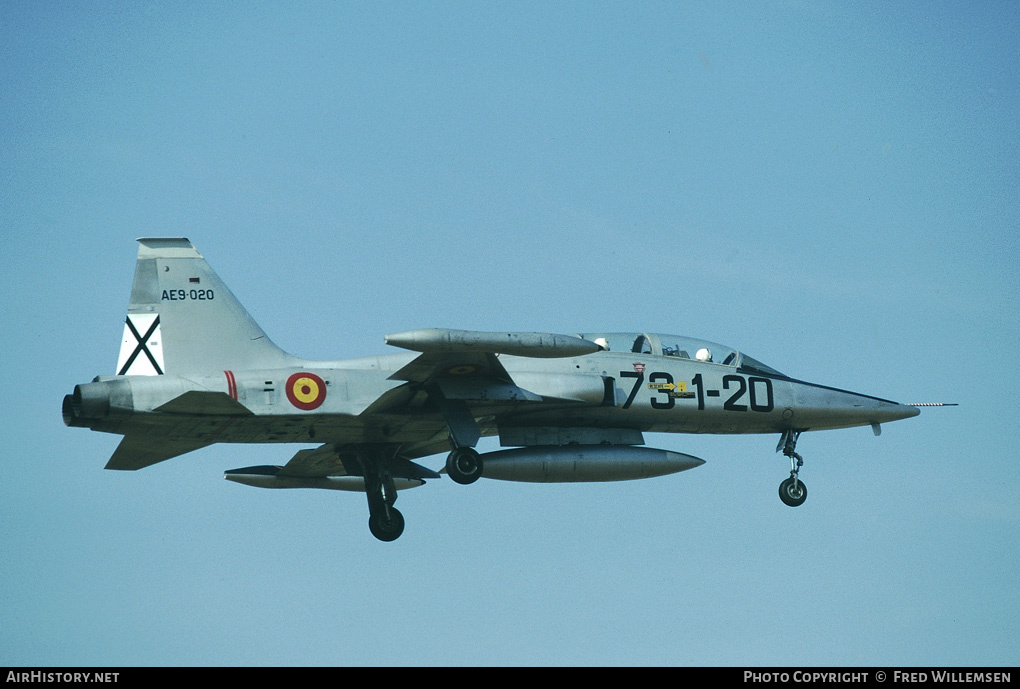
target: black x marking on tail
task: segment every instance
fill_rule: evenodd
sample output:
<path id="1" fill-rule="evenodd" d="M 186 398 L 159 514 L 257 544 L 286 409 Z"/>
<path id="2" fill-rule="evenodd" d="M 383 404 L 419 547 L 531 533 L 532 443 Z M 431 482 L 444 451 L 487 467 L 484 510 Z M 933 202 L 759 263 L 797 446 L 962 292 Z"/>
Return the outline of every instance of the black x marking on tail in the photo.
<path id="1" fill-rule="evenodd" d="M 140 336 L 128 315 L 126 321 L 127 325 L 131 332 L 137 340 L 137 346 L 131 355 L 127 360 L 117 375 L 123 375 L 131 366 L 139 354 L 144 352 L 159 376 L 164 373 L 147 347 L 146 343 L 160 323 L 158 314 L 153 323 L 146 332 L 144 336 Z"/>

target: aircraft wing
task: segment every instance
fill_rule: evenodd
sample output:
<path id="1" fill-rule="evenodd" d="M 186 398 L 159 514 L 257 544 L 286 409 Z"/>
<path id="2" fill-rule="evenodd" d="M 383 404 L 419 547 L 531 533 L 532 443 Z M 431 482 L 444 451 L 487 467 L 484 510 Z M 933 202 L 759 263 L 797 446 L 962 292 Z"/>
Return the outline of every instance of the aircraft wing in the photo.
<path id="1" fill-rule="evenodd" d="M 541 401 L 541 397 L 518 386 L 500 362 L 497 355 L 492 353 L 425 352 L 389 377 L 394 380 L 403 380 L 423 386 L 433 386 L 439 389 L 446 399 L 462 399 L 496 401 Z"/>
<path id="2" fill-rule="evenodd" d="M 495 333 L 455 330 L 427 329 L 386 336 L 386 343 L 423 353 L 389 377 L 394 380 L 435 386 L 447 400 L 502 401 L 542 401 L 543 397 L 558 396 L 547 391 L 533 389 L 538 380 L 529 380 L 528 386 L 523 386 L 511 376 L 499 361 L 499 354 L 538 358 L 561 358 L 586 355 L 601 350 L 597 344 L 575 336 L 544 333 Z M 571 394 L 563 399 L 576 399 Z M 394 393 L 394 402 L 399 393 Z"/>
<path id="3" fill-rule="evenodd" d="M 608 382 L 602 376 L 570 372 L 556 375 L 520 372 L 511 375 L 501 362 L 500 355 L 536 358 L 562 358 L 583 356 L 602 350 L 596 343 L 575 336 L 544 333 L 516 333 L 430 329 L 412 331 L 386 336 L 386 343 L 422 353 L 388 378 L 406 383 L 390 390 L 370 405 L 363 413 L 390 412 L 432 400 L 446 424 L 435 436 L 400 448 L 401 456 L 413 457 L 440 452 L 451 447 L 473 447 L 482 433 L 477 417 L 478 407 L 473 410 L 468 405 L 494 403 L 498 405 L 557 401 L 568 404 L 603 404 L 610 390 Z"/>
<path id="4" fill-rule="evenodd" d="M 251 467 L 244 469 L 233 470 L 227 473 L 241 474 L 245 473 L 269 475 L 282 479 L 314 479 L 332 477 L 363 476 L 362 464 L 356 447 L 328 443 L 316 448 L 299 450 L 283 467 L 275 466 Z M 404 479 L 440 478 L 440 474 L 401 457 L 396 457 L 389 460 L 389 468 L 394 477 Z"/>
<path id="5" fill-rule="evenodd" d="M 326 444 L 317 448 L 300 450 L 291 459 L 286 465 L 281 468 L 280 473 L 285 476 L 299 478 L 357 475 L 359 474 L 357 467 L 352 466 L 353 471 L 348 470 L 333 444 Z"/>

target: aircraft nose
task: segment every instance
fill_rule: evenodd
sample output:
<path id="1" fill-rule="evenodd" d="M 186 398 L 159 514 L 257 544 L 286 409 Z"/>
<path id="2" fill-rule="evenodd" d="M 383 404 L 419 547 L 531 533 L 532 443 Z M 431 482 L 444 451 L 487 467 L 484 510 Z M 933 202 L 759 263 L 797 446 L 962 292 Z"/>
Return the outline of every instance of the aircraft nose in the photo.
<path id="1" fill-rule="evenodd" d="M 869 424 L 885 423 L 917 416 L 921 411 L 916 407 L 871 397 L 857 393 L 847 393 L 843 401 L 846 411 L 850 414 Z"/>
<path id="2" fill-rule="evenodd" d="M 919 415 L 920 409 L 914 406 L 890 402 L 882 405 L 873 412 L 876 417 L 874 422 L 877 423 L 889 422 L 913 417 Z"/>
<path id="3" fill-rule="evenodd" d="M 807 428 L 834 428 L 880 424 L 917 416 L 920 410 L 916 406 L 904 404 L 845 390 L 807 384 L 796 387 L 796 397 L 799 404 L 794 417 Z"/>

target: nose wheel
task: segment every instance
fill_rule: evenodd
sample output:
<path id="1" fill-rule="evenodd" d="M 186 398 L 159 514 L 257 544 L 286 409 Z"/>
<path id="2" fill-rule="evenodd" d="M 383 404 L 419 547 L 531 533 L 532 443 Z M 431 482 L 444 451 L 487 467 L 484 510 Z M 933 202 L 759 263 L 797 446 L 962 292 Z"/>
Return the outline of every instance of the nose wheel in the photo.
<path id="1" fill-rule="evenodd" d="M 807 495 L 806 485 L 799 478 L 799 471 L 804 459 L 794 450 L 801 431 L 788 430 L 783 433 L 777 450 L 782 449 L 784 455 L 790 458 L 791 464 L 790 477 L 783 481 L 779 488 L 779 496 L 783 503 L 791 507 L 796 507 L 801 505 L 805 502 Z"/>
<path id="2" fill-rule="evenodd" d="M 782 482 L 779 488 L 779 496 L 783 503 L 789 506 L 794 507 L 801 505 L 806 500 L 807 494 L 806 485 L 794 475 Z"/>

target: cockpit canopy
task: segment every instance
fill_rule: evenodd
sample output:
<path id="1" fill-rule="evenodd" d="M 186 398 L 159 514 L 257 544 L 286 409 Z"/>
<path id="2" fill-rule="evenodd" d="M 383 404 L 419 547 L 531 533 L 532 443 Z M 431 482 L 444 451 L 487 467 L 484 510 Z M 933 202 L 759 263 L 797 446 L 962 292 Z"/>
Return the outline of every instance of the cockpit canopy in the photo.
<path id="1" fill-rule="evenodd" d="M 754 372 L 786 377 L 782 373 L 732 348 L 713 342 L 677 335 L 646 333 L 586 333 L 578 336 L 596 343 L 608 351 L 641 353 L 655 356 L 674 357 L 682 359 L 689 359 L 739 368 Z"/>

